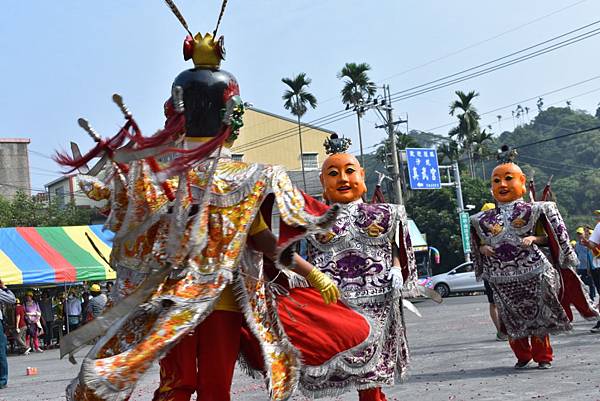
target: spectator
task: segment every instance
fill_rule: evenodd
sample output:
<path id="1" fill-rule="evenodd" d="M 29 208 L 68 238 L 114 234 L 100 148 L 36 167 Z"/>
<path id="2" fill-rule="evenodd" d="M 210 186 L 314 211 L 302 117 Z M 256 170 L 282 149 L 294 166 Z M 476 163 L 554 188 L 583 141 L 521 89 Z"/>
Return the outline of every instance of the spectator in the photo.
<path id="1" fill-rule="evenodd" d="M 42 322 L 44 333 L 44 345 L 45 349 L 49 349 L 51 345 L 52 339 L 52 331 L 54 320 L 54 314 L 53 310 L 52 301 L 48 294 L 45 290 L 42 294 L 42 297 L 39 303 L 41 311 Z"/>
<path id="2" fill-rule="evenodd" d="M 0 308 L 0 389 L 4 389 L 7 385 L 8 377 L 8 363 L 6 351 L 7 351 L 7 338 L 4 332 L 4 317 Z M 10 305 L 15 304 L 16 300 L 15 296 L 5 285 L 1 279 L 0 281 L 0 305 Z"/>
<path id="3" fill-rule="evenodd" d="M 66 313 L 67 319 L 68 333 L 78 328 L 81 322 L 82 307 L 80 299 L 76 297 L 74 290 L 71 290 L 66 301 Z"/>
<path id="4" fill-rule="evenodd" d="M 82 294 L 82 318 L 81 325 L 85 324 L 86 323 L 92 319 L 91 315 L 88 312 L 89 308 L 90 296 L 89 292 L 85 291 Z"/>
<path id="5" fill-rule="evenodd" d="M 583 227 L 578 227 L 576 231 L 577 237 L 578 239 L 574 247 L 574 249 L 577 255 L 579 262 L 577 269 L 577 273 L 585 284 L 589 286 L 589 294 L 591 299 L 594 300 L 596 291 L 595 285 L 592 279 L 592 266 L 593 268 L 592 253 L 584 243 L 585 239 L 585 231 Z"/>
<path id="6" fill-rule="evenodd" d="M 91 319 L 90 320 L 95 318 L 101 315 L 106 305 L 107 301 L 107 295 L 103 294 L 99 285 L 97 284 L 93 284 L 90 289 L 92 297 L 89 303 L 88 310 L 88 315 Z"/>
<path id="7" fill-rule="evenodd" d="M 15 337 L 17 342 L 22 349 L 22 354 L 27 355 L 32 349 L 26 344 L 27 325 L 25 317 L 25 308 L 17 297 L 16 301 L 15 316 L 15 329 L 16 335 Z"/>
<path id="8" fill-rule="evenodd" d="M 600 269 L 600 256 L 598 256 L 598 251 L 600 248 L 600 210 L 596 210 L 592 213 L 596 216 L 597 223 L 593 230 L 589 236 L 589 238 L 583 238 L 581 243 L 586 246 L 591 250 L 592 250 L 593 256 L 592 266 L 595 268 L 592 270 L 592 274 L 597 276 L 600 272 L 598 271 L 594 272 L 594 270 Z M 600 319 L 595 326 L 591 330 L 591 332 L 596 333 L 600 333 Z"/>
<path id="9" fill-rule="evenodd" d="M 25 305 L 25 319 L 27 323 L 27 331 L 26 342 L 28 346 L 33 348 L 34 352 L 43 352 L 39 346 L 39 335 L 42 331 L 41 320 L 41 311 L 38 303 L 33 299 L 33 293 L 30 291 L 26 293 L 24 307 Z"/>
<path id="10" fill-rule="evenodd" d="M 113 283 L 109 281 L 107 281 L 106 284 L 106 290 L 107 300 L 108 298 L 107 306 L 113 304 L 113 293 L 112 295 L 113 289 Z"/>

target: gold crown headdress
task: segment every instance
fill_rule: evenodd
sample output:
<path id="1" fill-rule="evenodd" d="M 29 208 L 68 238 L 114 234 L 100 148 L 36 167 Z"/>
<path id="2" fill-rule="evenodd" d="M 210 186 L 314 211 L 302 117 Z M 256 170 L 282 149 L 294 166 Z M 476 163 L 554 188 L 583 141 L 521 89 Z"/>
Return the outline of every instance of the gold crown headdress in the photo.
<path id="1" fill-rule="evenodd" d="M 216 40 L 217 31 L 221 21 L 227 4 L 227 0 L 223 0 L 220 12 L 216 26 L 212 34 L 208 33 L 204 35 L 200 33 L 193 35 L 189 28 L 185 19 L 175 4 L 172 0 L 165 0 L 167 5 L 189 34 L 185 39 L 183 52 L 185 61 L 192 59 L 196 68 L 202 68 L 219 69 L 221 60 L 225 59 L 224 39 L 222 35 Z"/>

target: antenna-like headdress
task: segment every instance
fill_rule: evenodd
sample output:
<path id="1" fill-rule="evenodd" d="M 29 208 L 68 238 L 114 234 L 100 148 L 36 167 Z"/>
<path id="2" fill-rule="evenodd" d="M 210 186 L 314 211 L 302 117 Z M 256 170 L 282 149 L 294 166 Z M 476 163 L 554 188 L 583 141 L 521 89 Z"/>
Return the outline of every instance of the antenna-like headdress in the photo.
<path id="1" fill-rule="evenodd" d="M 225 60 L 224 38 L 222 36 L 217 39 L 216 35 L 227 4 L 227 0 L 223 0 L 220 12 L 216 26 L 212 34 L 208 33 L 204 35 L 200 33 L 193 35 L 189 28 L 185 19 L 175 4 L 172 0 L 165 0 L 166 4 L 177 18 L 188 33 L 184 43 L 183 53 L 186 60 L 192 59 L 196 68 L 200 68 L 219 69 L 221 60 Z"/>

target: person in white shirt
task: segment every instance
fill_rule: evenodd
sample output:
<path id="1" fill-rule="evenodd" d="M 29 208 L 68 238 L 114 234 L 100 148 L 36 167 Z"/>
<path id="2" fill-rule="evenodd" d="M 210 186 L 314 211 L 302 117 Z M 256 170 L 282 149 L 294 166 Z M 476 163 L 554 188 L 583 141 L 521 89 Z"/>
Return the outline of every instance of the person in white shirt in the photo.
<path id="1" fill-rule="evenodd" d="M 593 211 L 593 213 L 596 217 L 597 223 L 594 229 L 587 239 L 582 239 L 581 243 L 586 246 L 592 251 L 593 257 L 592 261 L 593 269 L 600 269 L 600 209 Z M 600 333 L 600 319 L 596 324 L 591 330 L 592 333 Z M 599 304 L 600 307 L 600 301 Z"/>
<path id="2" fill-rule="evenodd" d="M 66 313 L 67 317 L 68 331 L 70 332 L 78 328 L 80 324 L 82 311 L 81 300 L 77 297 L 73 291 L 71 291 L 68 296 L 66 303 Z"/>

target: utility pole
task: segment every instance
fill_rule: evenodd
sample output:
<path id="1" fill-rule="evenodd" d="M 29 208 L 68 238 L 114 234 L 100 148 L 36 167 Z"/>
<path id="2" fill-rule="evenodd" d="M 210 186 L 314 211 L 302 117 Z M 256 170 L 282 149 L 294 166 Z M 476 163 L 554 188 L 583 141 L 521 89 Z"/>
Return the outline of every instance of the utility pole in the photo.
<path id="1" fill-rule="evenodd" d="M 402 189 L 402 178 L 399 163 L 396 142 L 396 137 L 394 131 L 394 123 L 392 111 L 390 90 L 389 89 L 389 85 L 384 85 L 384 94 L 387 104 L 386 110 L 387 114 L 387 124 L 388 134 L 391 146 L 391 150 L 393 167 L 394 191 L 396 202 L 401 205 L 403 204 Z"/>
<path id="2" fill-rule="evenodd" d="M 454 161 L 452 166 L 454 175 L 454 185 L 456 189 L 456 193 L 459 215 L 459 220 L 461 227 L 461 235 L 463 243 L 463 249 L 465 258 L 465 262 L 470 262 L 470 231 L 462 226 L 468 223 L 468 219 L 464 221 L 464 214 L 468 218 L 468 214 L 465 209 L 463 200 L 461 183 L 458 162 Z"/>

